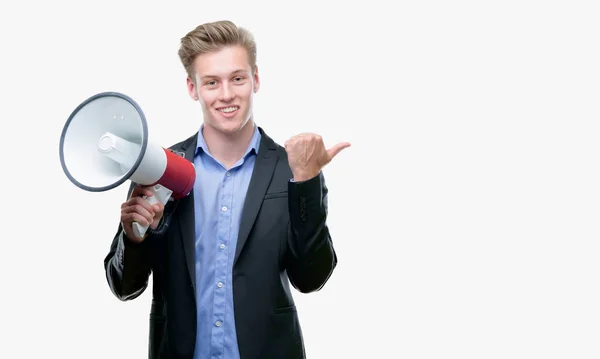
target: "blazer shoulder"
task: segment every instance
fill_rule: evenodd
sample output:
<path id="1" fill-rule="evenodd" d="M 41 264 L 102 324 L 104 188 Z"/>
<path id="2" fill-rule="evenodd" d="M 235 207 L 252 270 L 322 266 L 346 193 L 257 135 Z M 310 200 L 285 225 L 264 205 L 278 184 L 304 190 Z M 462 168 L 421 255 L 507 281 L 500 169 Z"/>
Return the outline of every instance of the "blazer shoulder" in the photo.
<path id="1" fill-rule="evenodd" d="M 272 147 L 271 147 L 275 152 L 275 154 L 279 161 L 279 165 L 284 165 L 284 166 L 289 168 L 289 164 L 287 152 L 286 153 L 285 147 L 274 141 L 272 143 Z"/>
<path id="2" fill-rule="evenodd" d="M 284 158 L 287 162 L 287 154 L 284 147 L 277 142 L 267 134 L 263 128 L 259 126 L 259 131 L 261 134 L 261 143 L 259 151 L 263 150 L 265 151 L 270 150 L 274 150 L 276 154 L 279 158 Z"/>
<path id="3" fill-rule="evenodd" d="M 196 133 L 187 138 L 168 147 L 166 148 L 171 151 L 182 156 L 183 156 L 186 150 L 191 146 L 195 146 L 196 140 L 197 142 L 197 137 L 198 133 L 196 131 Z"/>

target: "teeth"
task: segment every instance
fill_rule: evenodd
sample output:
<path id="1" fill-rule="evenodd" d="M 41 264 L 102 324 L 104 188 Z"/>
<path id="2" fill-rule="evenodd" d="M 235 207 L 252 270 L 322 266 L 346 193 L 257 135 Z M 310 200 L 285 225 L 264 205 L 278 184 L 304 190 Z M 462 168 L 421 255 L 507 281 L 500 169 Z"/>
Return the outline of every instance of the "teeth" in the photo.
<path id="1" fill-rule="evenodd" d="M 232 112 L 238 109 L 238 107 L 234 106 L 233 107 L 229 107 L 218 110 L 222 112 L 228 113 Z"/>

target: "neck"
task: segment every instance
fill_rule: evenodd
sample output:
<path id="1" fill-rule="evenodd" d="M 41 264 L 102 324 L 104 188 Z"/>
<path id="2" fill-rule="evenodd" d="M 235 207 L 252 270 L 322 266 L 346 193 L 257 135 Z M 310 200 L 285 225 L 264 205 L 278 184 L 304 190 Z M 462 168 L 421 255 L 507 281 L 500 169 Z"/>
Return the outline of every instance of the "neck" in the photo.
<path id="1" fill-rule="evenodd" d="M 208 149 L 213 157 L 225 165 L 228 170 L 243 157 L 253 136 L 255 127 L 254 122 L 251 118 L 242 129 L 238 132 L 227 134 L 217 131 L 210 126 L 204 126 L 203 129 L 202 134 L 206 142 Z"/>

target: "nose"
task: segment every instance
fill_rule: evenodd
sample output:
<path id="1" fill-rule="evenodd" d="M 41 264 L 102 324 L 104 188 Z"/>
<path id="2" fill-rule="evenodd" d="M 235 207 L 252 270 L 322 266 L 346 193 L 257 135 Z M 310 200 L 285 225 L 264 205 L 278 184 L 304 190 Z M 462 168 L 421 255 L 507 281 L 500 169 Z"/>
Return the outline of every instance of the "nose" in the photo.
<path id="1" fill-rule="evenodd" d="M 226 84 L 225 82 L 221 88 L 220 99 L 220 100 L 224 102 L 228 102 L 232 100 L 234 97 L 234 93 L 230 83 L 226 82 Z"/>

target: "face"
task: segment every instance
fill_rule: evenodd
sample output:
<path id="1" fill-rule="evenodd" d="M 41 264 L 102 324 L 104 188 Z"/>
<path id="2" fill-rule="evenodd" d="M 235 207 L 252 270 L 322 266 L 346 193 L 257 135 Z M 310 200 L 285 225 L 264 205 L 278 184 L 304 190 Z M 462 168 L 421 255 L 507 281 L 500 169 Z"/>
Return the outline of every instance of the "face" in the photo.
<path id="1" fill-rule="evenodd" d="M 194 62 L 194 81 L 187 79 L 188 90 L 192 99 L 200 102 L 203 111 L 205 126 L 209 126 L 213 129 L 224 134 L 234 134 L 242 130 L 247 123 L 252 119 L 252 113 L 253 95 L 259 90 L 259 78 L 257 69 L 252 73 L 246 50 L 242 46 L 225 47 L 218 51 L 199 55 Z"/>

